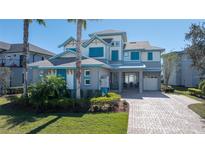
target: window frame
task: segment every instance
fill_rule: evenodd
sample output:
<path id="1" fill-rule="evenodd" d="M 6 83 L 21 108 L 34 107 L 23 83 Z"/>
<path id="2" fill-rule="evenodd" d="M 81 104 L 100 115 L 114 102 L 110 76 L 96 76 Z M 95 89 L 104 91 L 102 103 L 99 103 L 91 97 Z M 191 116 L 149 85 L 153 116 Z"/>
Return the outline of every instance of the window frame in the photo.
<path id="1" fill-rule="evenodd" d="M 119 61 L 119 50 L 111 50 L 111 61 Z M 117 52 L 117 59 L 115 60 L 113 60 L 113 52 Z"/>
<path id="2" fill-rule="evenodd" d="M 85 69 L 84 72 L 84 77 L 90 77 L 91 71 L 89 69 Z M 87 73 L 89 70 L 89 75 L 86 75 L 86 71 Z"/>
<path id="3" fill-rule="evenodd" d="M 102 47 L 89 47 L 89 52 L 88 53 L 89 57 L 94 58 L 104 58 L 105 56 L 105 51 L 104 47 L 100 46 Z M 94 49 L 95 48 L 102 48 L 103 50 L 102 51 L 102 55 L 98 56 L 90 56 L 90 49 Z"/>
<path id="4" fill-rule="evenodd" d="M 140 61 L 140 52 L 138 51 L 131 51 L 130 54 L 130 60 L 133 61 Z M 132 53 L 138 53 L 138 59 L 132 59 Z"/>
<path id="5" fill-rule="evenodd" d="M 91 79 L 89 78 L 84 78 L 84 85 L 88 86 L 91 85 Z M 90 83 L 88 85 L 86 82 L 87 79 Z"/>
<path id="6" fill-rule="evenodd" d="M 152 53 L 151 51 L 147 53 L 147 60 L 149 61 L 153 61 L 153 51 Z M 151 59 L 149 59 L 149 54 L 151 54 Z"/>

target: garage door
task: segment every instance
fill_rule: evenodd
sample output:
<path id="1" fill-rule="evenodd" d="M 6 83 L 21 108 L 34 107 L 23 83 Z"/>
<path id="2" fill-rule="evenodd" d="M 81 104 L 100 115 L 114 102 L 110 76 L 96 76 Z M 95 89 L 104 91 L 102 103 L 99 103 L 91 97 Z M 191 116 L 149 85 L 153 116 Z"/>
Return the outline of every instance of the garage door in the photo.
<path id="1" fill-rule="evenodd" d="M 145 77 L 144 80 L 144 90 L 158 90 L 158 78 L 153 78 Z"/>

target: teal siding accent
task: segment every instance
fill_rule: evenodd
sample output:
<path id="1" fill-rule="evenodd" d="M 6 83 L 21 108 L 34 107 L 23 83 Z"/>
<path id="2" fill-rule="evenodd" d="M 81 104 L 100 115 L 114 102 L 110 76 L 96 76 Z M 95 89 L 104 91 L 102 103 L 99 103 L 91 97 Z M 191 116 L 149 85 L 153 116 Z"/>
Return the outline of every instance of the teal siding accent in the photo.
<path id="1" fill-rule="evenodd" d="M 131 60 L 139 60 L 139 52 L 131 52 Z"/>
<path id="2" fill-rule="evenodd" d="M 152 52 L 148 52 L 148 60 L 153 60 L 153 53 Z"/>
<path id="3" fill-rule="evenodd" d="M 57 69 L 57 76 L 62 77 L 65 81 L 66 79 L 66 69 Z"/>
<path id="4" fill-rule="evenodd" d="M 92 47 L 94 48 L 89 48 L 89 57 L 103 57 L 104 55 L 104 48 L 102 47 Z"/>
<path id="5" fill-rule="evenodd" d="M 111 56 L 112 61 L 118 61 L 119 57 L 119 54 L 118 50 L 112 50 L 112 58 Z"/>
<path id="6" fill-rule="evenodd" d="M 76 48 L 66 48 L 66 51 L 70 51 L 69 50 L 76 52 Z"/>

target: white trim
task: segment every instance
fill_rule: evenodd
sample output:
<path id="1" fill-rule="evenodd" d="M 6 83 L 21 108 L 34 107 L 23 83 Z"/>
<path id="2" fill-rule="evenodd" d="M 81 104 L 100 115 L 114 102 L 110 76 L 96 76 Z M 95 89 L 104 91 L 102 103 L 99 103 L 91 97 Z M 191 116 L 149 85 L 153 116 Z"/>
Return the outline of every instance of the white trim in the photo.
<path id="1" fill-rule="evenodd" d="M 89 69 L 85 69 L 84 72 L 84 77 L 90 77 L 91 75 L 90 76 L 91 71 Z M 89 76 L 87 75 L 86 74 L 87 71 L 89 71 Z"/>
<path id="2" fill-rule="evenodd" d="M 84 78 L 84 85 L 87 86 L 91 85 L 91 79 L 89 78 Z M 86 80 L 89 80 L 90 82 L 90 84 L 86 84 Z"/>

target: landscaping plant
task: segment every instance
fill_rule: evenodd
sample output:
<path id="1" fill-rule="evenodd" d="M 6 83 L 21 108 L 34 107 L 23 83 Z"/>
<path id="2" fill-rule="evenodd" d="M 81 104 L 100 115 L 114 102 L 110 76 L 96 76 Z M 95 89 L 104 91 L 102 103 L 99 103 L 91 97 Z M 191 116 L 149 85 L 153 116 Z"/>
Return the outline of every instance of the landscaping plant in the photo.
<path id="1" fill-rule="evenodd" d="M 60 98 L 65 97 L 67 95 L 66 84 L 64 80 L 60 77 L 55 76 L 51 75 L 50 76 L 46 76 L 39 82 L 34 85 L 30 88 L 30 97 L 31 101 L 33 104 L 38 106 L 44 104 L 44 103 L 48 103 L 48 100 Z"/>

